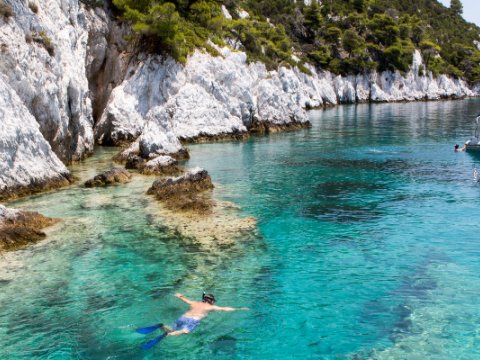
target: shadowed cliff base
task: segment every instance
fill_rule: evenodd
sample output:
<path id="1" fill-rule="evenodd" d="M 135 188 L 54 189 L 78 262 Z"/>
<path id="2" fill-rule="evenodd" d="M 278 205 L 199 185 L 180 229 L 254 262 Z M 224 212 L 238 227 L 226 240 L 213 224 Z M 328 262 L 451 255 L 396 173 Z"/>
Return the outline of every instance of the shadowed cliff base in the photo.
<path id="1" fill-rule="evenodd" d="M 0 201 L 5 201 L 15 199 L 22 197 L 52 190 L 67 186 L 73 183 L 76 179 L 70 174 L 64 174 L 52 179 L 33 180 L 27 185 L 19 185 L 3 189 L 0 192 Z"/>
<path id="2" fill-rule="evenodd" d="M 300 130 L 300 129 L 309 128 L 312 126 L 310 122 L 311 121 L 301 122 L 293 121 L 289 123 L 275 124 L 277 123 L 267 122 L 253 121 L 251 126 L 249 132 L 253 134 L 265 134 L 281 132 Z"/>
<path id="3" fill-rule="evenodd" d="M 213 142 L 232 141 L 240 141 L 248 139 L 249 133 L 245 131 L 243 132 L 235 131 L 231 133 L 209 134 L 200 133 L 198 136 L 192 137 L 186 138 L 188 137 L 180 137 L 180 141 L 184 144 L 189 144 L 208 143 Z"/>
<path id="4" fill-rule="evenodd" d="M 0 252 L 10 250 L 16 250 L 37 242 L 46 238 L 46 234 L 40 230 L 58 222 L 59 220 L 46 217 L 36 212 L 15 210 L 6 208 L 0 205 Z"/>

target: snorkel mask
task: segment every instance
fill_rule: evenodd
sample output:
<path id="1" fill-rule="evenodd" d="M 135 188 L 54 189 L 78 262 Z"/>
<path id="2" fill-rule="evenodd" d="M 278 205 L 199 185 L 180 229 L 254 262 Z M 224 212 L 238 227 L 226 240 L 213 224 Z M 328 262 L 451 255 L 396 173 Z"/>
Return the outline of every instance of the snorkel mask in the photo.
<path id="1" fill-rule="evenodd" d="M 204 291 L 202 297 L 202 302 L 206 302 L 212 305 L 214 304 L 216 300 L 213 294 L 206 294 Z"/>

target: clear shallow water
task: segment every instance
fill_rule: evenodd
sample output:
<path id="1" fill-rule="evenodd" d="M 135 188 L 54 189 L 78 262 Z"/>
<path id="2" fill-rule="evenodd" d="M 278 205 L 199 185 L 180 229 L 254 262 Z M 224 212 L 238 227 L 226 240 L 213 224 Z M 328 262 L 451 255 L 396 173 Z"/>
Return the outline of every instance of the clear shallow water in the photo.
<path id="1" fill-rule="evenodd" d="M 472 134 L 472 119 L 480 107 L 480 100 L 465 101 L 345 106 L 311 113 L 312 129 L 253 138 L 243 143 L 226 143 L 192 146 L 188 167 L 201 166 L 208 170 L 217 186 L 215 196 L 241 206 L 243 215 L 257 217 L 259 236 L 242 240 L 234 246 L 207 249 L 165 227 L 152 210 L 155 206 L 144 193 L 154 178 L 137 176 L 129 185 L 102 189 L 72 188 L 27 199 L 11 204 L 67 220 L 50 231 L 50 240 L 0 260 L 0 358 L 89 359 L 177 358 L 182 359 L 274 359 L 278 358 L 345 359 L 475 359 L 480 357 L 480 269 L 479 214 L 480 184 L 473 183 L 472 169 L 480 167 L 480 157 L 451 151 L 454 143 L 461 143 Z M 185 308 L 173 295 L 177 290 L 197 299 L 204 288 L 217 294 L 220 305 L 252 307 L 252 311 L 210 315 L 192 335 L 165 340 L 147 353 L 138 348 L 146 338 L 133 332 L 137 326 L 173 321 Z M 78 176 L 86 178 L 111 165 L 106 160 L 113 150 L 100 149 L 96 156 L 73 169 Z"/>

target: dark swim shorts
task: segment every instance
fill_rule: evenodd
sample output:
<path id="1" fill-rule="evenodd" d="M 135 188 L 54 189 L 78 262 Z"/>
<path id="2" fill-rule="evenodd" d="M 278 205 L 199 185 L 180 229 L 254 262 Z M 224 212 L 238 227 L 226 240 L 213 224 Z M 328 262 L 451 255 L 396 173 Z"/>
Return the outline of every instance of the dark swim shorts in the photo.
<path id="1" fill-rule="evenodd" d="M 173 331 L 184 330 L 184 329 L 189 331 L 190 332 L 192 331 L 199 325 L 200 321 L 196 319 L 183 316 L 178 319 L 175 322 L 172 326 Z"/>

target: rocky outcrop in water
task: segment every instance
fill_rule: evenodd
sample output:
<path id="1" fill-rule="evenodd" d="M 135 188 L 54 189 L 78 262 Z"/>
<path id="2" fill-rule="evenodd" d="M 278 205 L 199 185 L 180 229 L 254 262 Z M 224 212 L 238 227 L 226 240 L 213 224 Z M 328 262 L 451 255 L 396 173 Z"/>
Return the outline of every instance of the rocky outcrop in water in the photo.
<path id="1" fill-rule="evenodd" d="M 0 252 L 8 250 L 15 250 L 36 242 L 45 238 L 46 234 L 40 230 L 44 228 L 52 225 L 58 221 L 58 220 L 46 217 L 36 212 L 23 211 L 4 207 L 5 206 L 0 205 Z"/>
<path id="2" fill-rule="evenodd" d="M 181 171 L 178 166 L 178 161 L 169 156 L 159 156 L 147 162 L 139 169 L 141 174 L 148 175 L 178 175 Z"/>
<path id="3" fill-rule="evenodd" d="M 125 168 L 138 170 L 141 174 L 146 175 L 178 175 L 181 171 L 178 165 L 178 161 L 173 158 L 169 156 L 159 156 L 151 160 L 147 161 L 141 157 L 134 154 L 130 154 L 126 161 Z"/>
<path id="4" fill-rule="evenodd" d="M 84 185 L 88 188 L 95 187 L 107 186 L 109 185 L 126 183 L 130 181 L 132 176 L 127 170 L 119 168 L 114 168 L 101 174 L 97 175 L 92 179 L 86 181 Z"/>
<path id="5" fill-rule="evenodd" d="M 147 194 L 154 195 L 158 200 L 163 202 L 167 208 L 175 210 L 203 212 L 207 212 L 212 209 L 213 203 L 207 190 L 212 190 L 214 186 L 207 171 L 199 168 L 195 168 L 184 175 L 175 178 L 159 179 L 154 182 L 147 192 Z"/>

